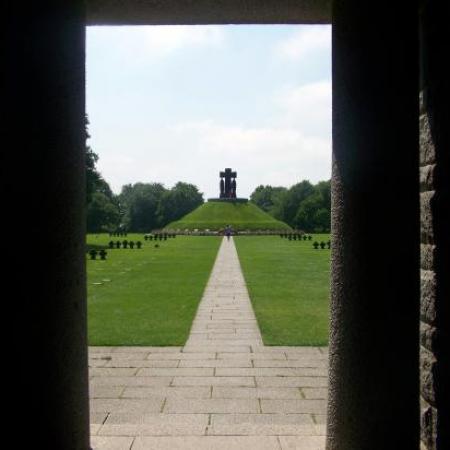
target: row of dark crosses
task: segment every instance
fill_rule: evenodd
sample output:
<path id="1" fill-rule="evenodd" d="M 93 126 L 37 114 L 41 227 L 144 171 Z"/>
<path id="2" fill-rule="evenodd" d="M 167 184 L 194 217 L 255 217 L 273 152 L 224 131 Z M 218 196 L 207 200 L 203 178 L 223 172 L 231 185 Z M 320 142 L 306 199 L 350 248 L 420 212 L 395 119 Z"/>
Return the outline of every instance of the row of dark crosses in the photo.
<path id="1" fill-rule="evenodd" d="M 326 243 L 322 241 L 319 244 L 316 240 L 313 244 L 313 246 L 316 250 L 317 249 L 320 247 L 321 249 L 325 249 L 326 246 L 329 250 L 331 247 L 331 241 L 327 241 Z"/>
<path id="2" fill-rule="evenodd" d="M 286 238 L 289 240 L 300 240 L 298 241 L 304 240 L 304 241 L 308 240 L 312 240 L 312 236 L 310 235 L 303 234 L 303 235 L 299 233 L 285 233 L 280 235 L 281 238 Z"/>
<path id="3" fill-rule="evenodd" d="M 102 249 L 99 251 L 93 249 L 89 251 L 90 259 L 92 260 L 96 260 L 97 255 L 99 255 L 101 260 L 105 260 L 106 258 L 107 253 L 106 250 Z"/>
<path id="4" fill-rule="evenodd" d="M 127 237 L 127 232 L 110 232 L 109 235 L 111 237 Z"/>
<path id="5" fill-rule="evenodd" d="M 159 234 L 151 235 L 145 235 L 143 239 L 152 241 L 154 239 L 155 241 L 159 239 L 160 240 L 166 240 L 169 238 L 174 238 L 177 236 L 173 233 L 157 233 Z"/>
<path id="6" fill-rule="evenodd" d="M 117 249 L 121 248 L 121 245 L 124 249 L 128 248 L 132 249 L 136 246 L 137 249 L 141 249 L 142 245 L 143 244 L 139 241 L 135 242 L 125 240 L 121 242 L 119 241 L 114 242 L 112 241 L 109 242 L 109 247 L 110 249 L 117 248 Z"/>

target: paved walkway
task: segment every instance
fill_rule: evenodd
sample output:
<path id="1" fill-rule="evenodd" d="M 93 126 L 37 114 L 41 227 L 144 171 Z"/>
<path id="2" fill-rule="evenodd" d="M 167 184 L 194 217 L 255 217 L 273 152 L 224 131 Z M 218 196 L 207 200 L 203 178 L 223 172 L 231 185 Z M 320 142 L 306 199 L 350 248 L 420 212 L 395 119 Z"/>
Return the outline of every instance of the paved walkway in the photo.
<path id="1" fill-rule="evenodd" d="M 185 347 L 90 347 L 91 422 L 92 444 L 94 450 L 289 450 L 319 450 L 325 447 L 325 421 L 327 386 L 327 356 L 325 348 L 309 347 L 264 347 L 242 274 L 233 240 L 228 241 L 224 239 L 192 327 L 190 336 Z"/>

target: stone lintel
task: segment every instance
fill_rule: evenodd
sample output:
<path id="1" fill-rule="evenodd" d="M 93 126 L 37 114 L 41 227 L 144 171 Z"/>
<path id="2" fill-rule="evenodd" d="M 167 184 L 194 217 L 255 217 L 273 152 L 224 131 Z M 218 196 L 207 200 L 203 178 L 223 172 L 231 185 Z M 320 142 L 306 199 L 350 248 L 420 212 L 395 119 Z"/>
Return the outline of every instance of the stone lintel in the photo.
<path id="1" fill-rule="evenodd" d="M 87 0 L 87 25 L 154 25 L 183 24 L 188 25 L 205 24 L 331 24 L 331 0 L 186 0 Z"/>

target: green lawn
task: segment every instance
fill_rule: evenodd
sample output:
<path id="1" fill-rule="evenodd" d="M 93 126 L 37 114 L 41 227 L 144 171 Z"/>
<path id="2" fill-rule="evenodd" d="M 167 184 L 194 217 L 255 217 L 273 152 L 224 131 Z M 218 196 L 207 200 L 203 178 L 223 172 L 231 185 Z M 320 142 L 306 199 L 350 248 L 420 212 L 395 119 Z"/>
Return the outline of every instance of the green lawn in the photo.
<path id="1" fill-rule="evenodd" d="M 237 250 L 257 319 L 266 345 L 328 345 L 329 305 L 330 250 L 315 250 L 311 243 L 315 241 L 328 241 L 329 235 L 313 235 L 312 241 L 291 241 L 275 236 L 244 236 L 235 238 Z"/>
<path id="2" fill-rule="evenodd" d="M 143 249 L 108 249 L 107 261 L 87 260 L 88 286 L 88 325 L 90 345 L 184 345 L 189 333 L 191 325 L 208 279 L 220 244 L 220 237 L 193 237 L 179 236 L 174 239 L 158 242 L 159 248 L 155 248 L 155 242 L 145 241 L 142 235 L 132 235 L 110 238 L 107 234 L 88 235 L 87 242 L 89 248 L 98 248 L 106 245 L 111 240 L 140 240 L 143 244 Z"/>
<path id="3" fill-rule="evenodd" d="M 166 226 L 167 229 L 178 229 L 182 230 L 187 229 L 191 230 L 196 229 L 203 230 L 208 229 L 213 230 L 222 229 L 229 224 L 236 230 L 290 230 L 289 226 L 283 222 L 277 220 L 251 202 L 244 203 L 218 202 L 211 201 L 203 204 L 193 211 L 178 221 L 173 222 Z"/>

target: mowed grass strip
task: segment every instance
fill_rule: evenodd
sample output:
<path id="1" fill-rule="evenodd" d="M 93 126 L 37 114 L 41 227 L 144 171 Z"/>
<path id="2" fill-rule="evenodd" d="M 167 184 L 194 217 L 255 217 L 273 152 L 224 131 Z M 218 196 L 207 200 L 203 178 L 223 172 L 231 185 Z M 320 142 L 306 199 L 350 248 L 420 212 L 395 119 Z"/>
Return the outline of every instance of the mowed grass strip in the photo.
<path id="1" fill-rule="evenodd" d="M 129 345 L 138 346 L 177 346 L 184 345 L 189 333 L 191 325 L 214 263 L 221 240 L 217 237 L 195 237 L 181 236 L 165 241 L 145 241 L 142 235 L 130 234 L 126 237 L 110 237 L 105 234 L 87 236 L 87 244 L 96 248 L 107 245 L 110 240 L 142 241 L 143 249 L 107 249 L 108 255 L 106 261 L 87 261 L 88 288 L 88 325 L 90 345 L 113 346 Z"/>
<path id="2" fill-rule="evenodd" d="M 293 241 L 275 236 L 248 236 L 236 237 L 235 241 L 240 261 L 249 292 L 265 345 L 275 345 L 317 346 L 328 345 L 330 255 L 330 250 L 314 249 L 312 244 L 315 240 L 328 242 L 329 235 L 313 235 L 313 241 Z"/>

